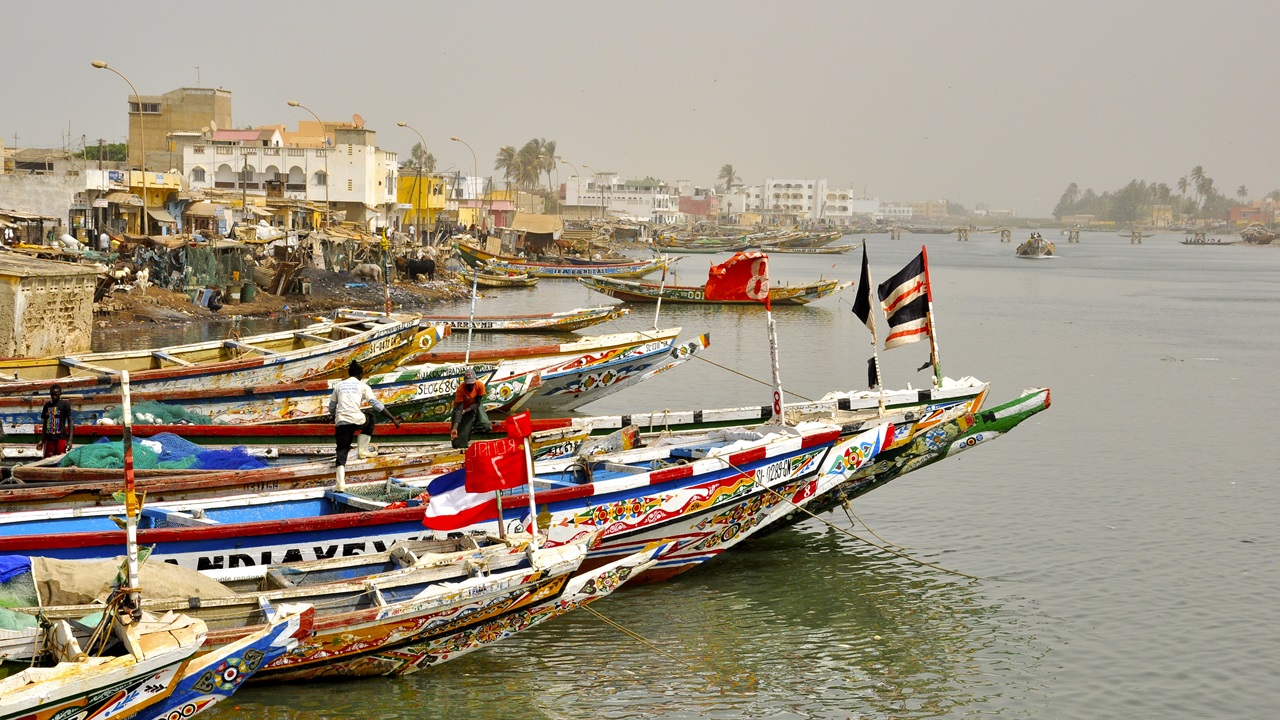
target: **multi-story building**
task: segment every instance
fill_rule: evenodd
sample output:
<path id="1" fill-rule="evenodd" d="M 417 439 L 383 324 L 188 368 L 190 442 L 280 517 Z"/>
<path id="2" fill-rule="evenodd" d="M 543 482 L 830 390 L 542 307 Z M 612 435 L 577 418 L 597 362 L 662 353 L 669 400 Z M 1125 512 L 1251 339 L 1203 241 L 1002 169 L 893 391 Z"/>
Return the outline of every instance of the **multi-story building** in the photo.
<path id="1" fill-rule="evenodd" d="M 948 202 L 945 200 L 925 200 L 923 201 L 911 201 L 909 204 L 912 210 L 912 217 L 915 219 L 936 220 L 945 219 L 948 215 Z"/>
<path id="2" fill-rule="evenodd" d="M 589 214 L 599 217 L 611 217 L 666 224 L 678 222 L 680 197 L 678 188 L 650 177 L 638 180 L 621 180 L 616 173 L 597 173 L 584 184 L 572 180 L 565 184 L 565 205 L 577 208 L 577 214 Z"/>
<path id="3" fill-rule="evenodd" d="M 762 190 L 761 210 L 765 215 L 783 223 L 818 219 L 822 206 L 822 200 L 827 193 L 827 179 L 784 179 L 766 178 Z"/>
<path id="4" fill-rule="evenodd" d="M 182 146 L 182 170 L 192 190 L 238 191 L 243 195 L 274 197 L 321 205 L 343 220 L 361 224 L 372 230 L 391 224 L 397 210 L 398 154 L 376 147 L 376 132 L 354 124 L 301 122 L 297 133 L 291 133 L 278 126 L 241 130 L 222 130 L 194 135 L 178 133 L 173 136 Z"/>
<path id="5" fill-rule="evenodd" d="M 127 159 L 132 166 L 139 166 L 144 139 L 148 167 L 158 167 L 152 160 L 152 154 L 167 153 L 173 149 L 169 144 L 171 133 L 198 132 L 232 127 L 231 92 L 225 89 L 199 88 L 179 88 L 158 96 L 128 96 L 129 118 L 128 151 Z"/>

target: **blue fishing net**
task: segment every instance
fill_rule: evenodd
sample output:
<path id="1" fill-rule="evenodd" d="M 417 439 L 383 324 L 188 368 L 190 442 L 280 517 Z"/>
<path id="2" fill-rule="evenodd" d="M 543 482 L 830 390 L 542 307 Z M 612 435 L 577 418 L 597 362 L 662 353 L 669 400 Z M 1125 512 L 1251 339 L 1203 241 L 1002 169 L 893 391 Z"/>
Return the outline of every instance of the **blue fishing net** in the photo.
<path id="1" fill-rule="evenodd" d="M 249 455 L 243 446 L 238 446 L 226 449 L 205 450 L 197 454 L 196 468 L 213 470 L 217 469 L 234 470 L 244 470 L 260 468 L 267 465 L 260 459 Z"/>
<path id="2" fill-rule="evenodd" d="M 260 459 L 249 455 L 243 446 L 225 449 L 207 449 L 171 433 L 161 433 L 149 438 L 135 438 L 133 445 L 133 464 L 136 469 L 162 469 L 245 470 L 266 467 L 266 463 Z M 123 468 L 123 442 L 117 441 L 113 442 L 103 438 L 92 444 L 76 447 L 63 458 L 59 465 L 104 469 L 114 469 Z"/>

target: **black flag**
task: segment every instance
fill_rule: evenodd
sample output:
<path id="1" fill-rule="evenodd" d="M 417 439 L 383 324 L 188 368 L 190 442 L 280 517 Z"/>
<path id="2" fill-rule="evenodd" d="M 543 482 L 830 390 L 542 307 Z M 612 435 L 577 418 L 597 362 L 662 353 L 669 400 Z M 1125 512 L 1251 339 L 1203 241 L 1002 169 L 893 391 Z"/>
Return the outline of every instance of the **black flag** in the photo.
<path id="1" fill-rule="evenodd" d="M 866 248 L 864 242 L 862 261 L 861 275 L 858 288 L 852 309 L 855 314 L 868 328 L 872 333 L 874 338 L 875 332 L 874 321 L 871 314 L 872 304 L 871 292 L 872 288 L 870 279 L 869 264 Z"/>

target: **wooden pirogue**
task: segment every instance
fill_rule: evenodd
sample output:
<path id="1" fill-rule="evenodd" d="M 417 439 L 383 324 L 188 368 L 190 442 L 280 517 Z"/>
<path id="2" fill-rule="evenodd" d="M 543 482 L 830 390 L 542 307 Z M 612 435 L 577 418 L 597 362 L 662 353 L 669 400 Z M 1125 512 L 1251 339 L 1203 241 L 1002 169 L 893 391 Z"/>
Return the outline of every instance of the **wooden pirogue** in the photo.
<path id="1" fill-rule="evenodd" d="M 47 394 L 51 386 L 58 383 L 67 394 L 119 393 L 121 371 L 129 371 L 134 390 L 141 393 L 187 390 L 203 390 L 343 377 L 351 360 L 359 360 L 368 372 L 395 365 L 409 353 L 428 350 L 444 335 L 435 328 L 422 329 L 417 318 L 370 323 L 325 321 L 295 330 L 275 332 L 241 339 L 232 338 L 154 349 L 85 354 L 46 358 L 0 360 L 0 395 Z"/>

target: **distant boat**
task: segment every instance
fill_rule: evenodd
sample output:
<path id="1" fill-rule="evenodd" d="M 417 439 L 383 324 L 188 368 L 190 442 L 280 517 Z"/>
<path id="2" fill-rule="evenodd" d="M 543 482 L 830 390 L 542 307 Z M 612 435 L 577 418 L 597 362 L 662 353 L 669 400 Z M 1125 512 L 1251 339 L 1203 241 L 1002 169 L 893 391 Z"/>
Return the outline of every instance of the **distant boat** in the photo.
<path id="1" fill-rule="evenodd" d="M 833 246 L 803 247 L 771 247 L 765 252 L 772 253 L 816 254 L 843 254 L 860 247 L 861 243 L 846 244 Z"/>
<path id="2" fill-rule="evenodd" d="M 1015 252 L 1017 257 L 1032 259 L 1040 259 L 1055 257 L 1055 248 L 1054 244 L 1037 235 L 1018 245 Z"/>
<path id="3" fill-rule="evenodd" d="M 640 277 L 665 268 L 678 258 L 662 256 L 645 260 L 627 261 L 587 261 L 586 265 L 566 262 L 537 261 L 494 254 L 463 242 L 454 242 L 455 246 L 464 262 L 473 267 L 483 263 L 489 271 L 525 273 L 541 278 L 572 278 L 599 275 L 615 277 Z"/>
<path id="4" fill-rule="evenodd" d="M 586 277 L 578 279 L 581 283 L 596 291 L 627 302 L 640 303 L 655 303 L 661 298 L 663 302 L 687 304 L 732 305 L 761 305 L 757 300 L 730 301 L 705 299 L 705 286 L 660 285 L 656 284 L 600 277 Z M 802 305 L 840 291 L 852 284 L 833 279 L 813 282 L 791 286 L 772 286 L 769 291 L 771 305 Z"/>
<path id="5" fill-rule="evenodd" d="M 1221 239 L 1214 238 L 1210 239 L 1201 240 L 1191 239 L 1185 239 L 1179 243 L 1185 245 L 1203 246 L 1207 245 L 1218 246 L 1227 246 L 1237 244 L 1233 241 L 1222 241 Z"/>

